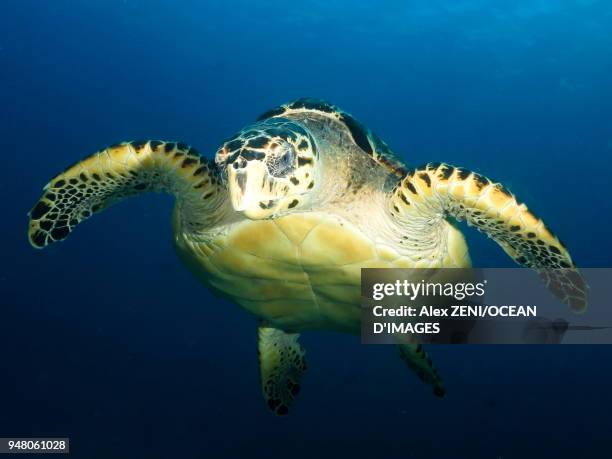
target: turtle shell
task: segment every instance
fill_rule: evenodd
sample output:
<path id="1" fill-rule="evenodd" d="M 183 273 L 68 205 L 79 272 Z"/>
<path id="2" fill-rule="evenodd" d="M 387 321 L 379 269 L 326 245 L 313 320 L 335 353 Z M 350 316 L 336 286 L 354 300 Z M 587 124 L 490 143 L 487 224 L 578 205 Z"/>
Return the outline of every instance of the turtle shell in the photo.
<path id="1" fill-rule="evenodd" d="M 402 178 L 407 174 L 408 170 L 404 164 L 399 160 L 387 144 L 379 138 L 376 134 L 356 120 L 353 116 L 334 105 L 324 100 L 312 98 L 301 98 L 296 100 L 271 109 L 267 111 L 257 118 L 258 121 L 276 117 L 289 117 L 293 114 L 309 112 L 332 118 L 343 124 L 350 134 L 354 142 L 362 151 L 370 156 L 379 164 L 398 177 Z"/>

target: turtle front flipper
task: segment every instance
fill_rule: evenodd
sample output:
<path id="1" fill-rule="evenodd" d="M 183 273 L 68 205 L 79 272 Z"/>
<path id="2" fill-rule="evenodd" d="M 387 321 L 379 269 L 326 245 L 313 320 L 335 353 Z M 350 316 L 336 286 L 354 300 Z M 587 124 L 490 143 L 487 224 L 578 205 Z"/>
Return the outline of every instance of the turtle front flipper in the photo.
<path id="1" fill-rule="evenodd" d="M 297 395 L 300 389 L 300 380 L 306 368 L 305 359 L 305 352 L 298 342 L 299 334 L 292 334 L 286 333 L 281 330 L 264 325 L 260 325 L 258 329 L 258 351 L 262 389 L 265 400 L 269 408 L 277 415 L 287 415 L 290 404 Z"/>
<path id="2" fill-rule="evenodd" d="M 196 150 L 182 143 L 152 141 L 125 142 L 109 147 L 81 160 L 54 178 L 45 186 L 43 195 L 30 212 L 29 237 L 30 243 L 36 248 L 43 248 L 51 243 L 65 239 L 77 224 L 94 214 L 129 196 L 150 191 L 162 191 L 174 194 L 186 229 L 206 228 L 220 214 L 222 205 L 226 200 L 226 191 L 221 187 L 215 163 L 200 156 Z"/>
<path id="3" fill-rule="evenodd" d="M 441 223 L 448 217 L 467 221 L 468 225 L 473 226 L 493 239 L 520 265 L 538 270 L 553 293 L 578 313 L 587 307 L 587 286 L 572 260 L 566 248 L 544 223 L 515 198 L 503 185 L 496 183 L 477 173 L 445 164 L 430 163 L 409 173 L 392 192 L 389 202 L 389 211 L 404 232 L 421 237 L 419 241 L 405 241 L 418 249 L 422 247 L 425 256 L 427 243 L 440 236 Z"/>

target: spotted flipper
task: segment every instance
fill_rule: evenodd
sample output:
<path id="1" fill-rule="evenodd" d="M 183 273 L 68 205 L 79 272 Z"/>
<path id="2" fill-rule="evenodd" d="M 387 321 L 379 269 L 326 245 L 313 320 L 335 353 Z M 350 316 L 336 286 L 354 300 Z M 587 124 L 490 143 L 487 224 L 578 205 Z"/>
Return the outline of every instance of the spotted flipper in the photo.
<path id="1" fill-rule="evenodd" d="M 415 371 L 419 379 L 432 387 L 435 396 L 441 398 L 445 396 L 445 390 L 440 376 L 436 368 L 434 367 L 431 359 L 423 349 L 422 344 L 398 344 L 397 346 L 401 357 L 408 367 Z"/>
<path id="2" fill-rule="evenodd" d="M 418 234 L 428 231 L 433 236 L 440 223 L 448 216 L 463 220 L 495 240 L 518 264 L 538 270 L 553 293 L 578 313 L 587 307 L 587 287 L 565 247 L 543 222 L 530 211 L 525 204 L 519 202 L 504 186 L 474 172 L 444 164 L 432 163 L 408 173 L 391 195 L 389 210 L 401 227 L 419 229 Z"/>
<path id="3" fill-rule="evenodd" d="M 195 149 L 181 143 L 154 141 L 122 142 L 102 150 L 76 163 L 54 178 L 45 186 L 43 195 L 30 212 L 29 237 L 30 243 L 36 248 L 43 248 L 51 243 L 65 239 L 80 222 L 126 197 L 149 191 L 163 191 L 176 195 L 184 226 L 194 229 L 204 227 L 220 213 L 222 205 L 226 198 L 224 189 L 220 186 L 217 170 L 213 162 L 200 156 Z"/>
<path id="4" fill-rule="evenodd" d="M 289 334 L 277 329 L 262 325 L 258 329 L 258 350 L 261 382 L 264 398 L 269 408 L 278 415 L 287 415 L 290 404 L 297 395 L 300 389 L 300 380 L 306 368 L 305 359 L 305 352 L 298 342 L 299 334 Z"/>

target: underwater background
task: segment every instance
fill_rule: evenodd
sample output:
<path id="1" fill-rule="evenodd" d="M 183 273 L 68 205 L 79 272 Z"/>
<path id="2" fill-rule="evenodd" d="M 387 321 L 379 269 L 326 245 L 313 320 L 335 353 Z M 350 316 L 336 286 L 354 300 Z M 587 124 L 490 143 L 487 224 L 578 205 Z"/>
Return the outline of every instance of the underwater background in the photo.
<path id="1" fill-rule="evenodd" d="M 607 457 L 611 454 L 612 346 L 430 346 L 429 350 L 444 379 L 448 395 L 438 401 L 388 346 L 361 345 L 358 337 L 311 332 L 302 336 L 309 368 L 289 417 L 279 418 L 268 412 L 260 392 L 255 337 L 256 320 L 225 300 L 214 298 L 180 264 L 171 246 L 170 196 L 148 195 L 123 202 L 80 226 L 66 242 L 35 252 L 26 241 L 27 213 L 49 179 L 74 161 L 118 141 L 142 138 L 184 140 L 211 157 L 221 142 L 269 108 L 302 96 L 324 98 L 345 109 L 383 138 L 410 167 L 439 160 L 476 170 L 507 185 L 561 237 L 580 267 L 612 267 L 610 181 L 612 166 L 612 2 L 591 0 L 269 1 L 2 0 L 0 36 L 0 191 L 2 195 L 0 293 L 0 436 L 70 436 L 73 458 L 339 457 L 430 458 L 552 458 Z M 472 229 L 466 230 L 475 266 L 509 267 L 514 265 L 498 246 Z"/>

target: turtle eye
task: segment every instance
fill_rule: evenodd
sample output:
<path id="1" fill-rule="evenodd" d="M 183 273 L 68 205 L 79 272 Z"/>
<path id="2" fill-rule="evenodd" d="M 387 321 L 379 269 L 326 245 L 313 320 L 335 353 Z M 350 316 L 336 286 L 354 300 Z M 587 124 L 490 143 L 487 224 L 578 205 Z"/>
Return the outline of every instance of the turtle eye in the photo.
<path id="1" fill-rule="evenodd" d="M 268 164 L 269 174 L 278 178 L 286 177 L 293 169 L 295 160 L 295 152 L 293 148 L 289 143 L 281 148 L 278 154 L 271 158 Z"/>

